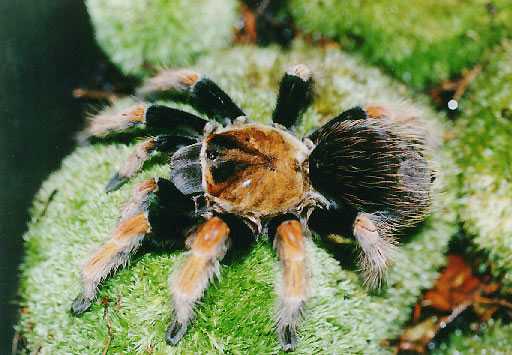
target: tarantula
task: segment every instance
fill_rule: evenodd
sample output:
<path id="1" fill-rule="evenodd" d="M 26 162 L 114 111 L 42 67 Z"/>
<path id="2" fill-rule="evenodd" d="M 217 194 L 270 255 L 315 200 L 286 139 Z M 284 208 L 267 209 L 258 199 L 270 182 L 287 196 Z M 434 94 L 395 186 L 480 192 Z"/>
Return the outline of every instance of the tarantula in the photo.
<path id="1" fill-rule="evenodd" d="M 313 100 L 312 72 L 303 64 L 290 68 L 282 78 L 271 124 L 254 123 L 212 80 L 191 70 L 166 70 L 149 80 L 138 90 L 138 94 L 150 99 L 164 94 L 177 100 L 185 100 L 214 122 L 177 109 L 155 104 L 138 104 L 119 112 L 105 111 L 91 120 L 86 132 L 91 136 L 101 137 L 137 126 L 167 133 L 149 137 L 140 143 L 107 185 L 106 191 L 114 191 L 138 171 L 154 151 L 170 153 L 170 179 L 152 178 L 136 185 L 131 199 L 122 210 L 120 220 L 110 239 L 93 254 L 82 268 L 82 292 L 71 305 L 72 312 L 77 315 L 87 310 L 95 297 L 100 282 L 122 265 L 138 250 L 143 240 L 159 238 L 175 240 L 178 233 L 187 234 L 185 244 L 189 251 L 184 263 L 170 278 L 174 318 L 166 333 L 166 342 L 175 345 L 180 341 L 193 317 L 193 308 L 202 296 L 209 282 L 219 274 L 220 263 L 231 244 L 245 238 L 244 232 L 254 235 L 265 232 L 272 236 L 282 270 L 278 290 L 277 332 L 284 351 L 295 348 L 297 342 L 296 329 L 309 293 L 310 276 L 305 241 L 310 235 L 312 217 L 335 216 L 318 229 L 340 231 L 355 238 L 360 248 L 360 261 L 365 283 L 371 287 L 379 286 L 396 250 L 396 236 L 406 228 L 415 225 L 428 214 L 431 202 L 432 171 L 428 157 L 425 131 L 415 111 L 405 107 L 370 106 L 353 108 L 328 121 L 325 125 L 300 140 L 291 130 Z"/>

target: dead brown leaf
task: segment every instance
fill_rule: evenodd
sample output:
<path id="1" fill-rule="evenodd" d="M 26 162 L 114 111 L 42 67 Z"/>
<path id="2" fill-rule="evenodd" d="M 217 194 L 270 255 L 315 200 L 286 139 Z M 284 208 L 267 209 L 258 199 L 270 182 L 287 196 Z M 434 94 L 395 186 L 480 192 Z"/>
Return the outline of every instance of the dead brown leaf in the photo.
<path id="1" fill-rule="evenodd" d="M 480 73 L 483 65 L 479 64 L 474 67 L 470 69 L 464 69 L 461 75 L 458 79 L 448 80 L 441 82 L 441 84 L 434 88 L 430 91 L 430 95 L 433 101 L 439 106 L 444 105 L 447 96 L 456 101 L 459 102 L 469 86 L 475 79 Z"/>
<path id="2" fill-rule="evenodd" d="M 478 317 L 479 322 L 484 322 L 493 317 L 500 308 L 512 309 L 512 303 L 496 295 L 500 289 L 500 284 L 492 281 L 489 277 L 475 275 L 471 266 L 459 255 L 449 255 L 447 265 L 432 288 L 424 293 L 423 297 L 414 307 L 411 324 L 405 329 L 397 342 L 395 352 L 399 353 L 404 351 L 422 353 L 427 352 L 427 345 L 437 336 L 439 332 L 456 319 L 465 311 L 471 308 Z"/>

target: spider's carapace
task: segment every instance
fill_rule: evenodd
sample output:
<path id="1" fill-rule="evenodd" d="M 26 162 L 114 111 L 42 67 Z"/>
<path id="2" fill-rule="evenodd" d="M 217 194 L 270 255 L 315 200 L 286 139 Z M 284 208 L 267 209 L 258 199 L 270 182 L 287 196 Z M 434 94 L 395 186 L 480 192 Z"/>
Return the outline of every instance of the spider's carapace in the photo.
<path id="1" fill-rule="evenodd" d="M 206 136 L 201 156 L 203 167 L 203 186 L 207 195 L 221 208 L 229 212 L 260 217 L 264 217 L 294 211 L 299 205 L 309 188 L 306 159 L 309 153 L 308 148 L 294 136 L 282 128 L 253 123 L 236 125 L 213 132 Z"/>

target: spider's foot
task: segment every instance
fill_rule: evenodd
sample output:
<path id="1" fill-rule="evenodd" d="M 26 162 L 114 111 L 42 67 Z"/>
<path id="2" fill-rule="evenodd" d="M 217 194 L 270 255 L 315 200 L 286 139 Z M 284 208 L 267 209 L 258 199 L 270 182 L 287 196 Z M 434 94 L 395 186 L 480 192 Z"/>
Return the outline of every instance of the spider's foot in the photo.
<path id="1" fill-rule="evenodd" d="M 106 186 L 105 190 L 107 193 L 112 192 L 120 188 L 127 180 L 128 179 L 124 177 L 119 175 L 119 173 L 116 173 L 109 181 Z"/>
<path id="2" fill-rule="evenodd" d="M 283 351 L 292 351 L 296 348 L 297 342 L 297 337 L 296 330 L 292 327 L 289 325 L 285 325 L 285 326 L 281 328 L 278 330 L 279 336 L 279 338 Z"/>
<path id="3" fill-rule="evenodd" d="M 90 308 L 92 301 L 92 300 L 80 294 L 76 297 L 71 306 L 71 313 L 76 316 L 83 314 L 86 311 Z"/>
<path id="4" fill-rule="evenodd" d="M 385 282 L 385 277 L 387 269 L 392 265 L 398 251 L 397 246 L 397 242 L 390 236 L 386 235 L 384 227 L 379 229 L 378 218 L 366 213 L 359 213 L 354 223 L 353 232 L 357 240 L 362 251 L 360 259 L 361 270 L 364 276 L 364 285 L 370 289 L 379 289 Z"/>
<path id="5" fill-rule="evenodd" d="M 167 344 L 172 345 L 177 345 L 178 343 L 182 338 L 186 332 L 187 330 L 187 324 L 184 324 L 176 320 L 174 320 L 169 326 L 167 329 L 165 337 Z"/>

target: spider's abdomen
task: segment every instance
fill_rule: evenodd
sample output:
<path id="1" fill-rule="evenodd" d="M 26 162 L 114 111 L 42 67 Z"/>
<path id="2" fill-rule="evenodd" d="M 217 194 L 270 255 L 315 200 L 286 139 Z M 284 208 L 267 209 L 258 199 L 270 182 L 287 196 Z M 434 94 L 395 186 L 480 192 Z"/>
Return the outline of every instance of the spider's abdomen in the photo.
<path id="1" fill-rule="evenodd" d="M 307 149 L 300 141 L 290 134 L 278 128 L 256 124 L 246 124 L 240 126 L 236 126 L 217 131 L 207 136 L 203 144 L 202 162 L 203 166 L 203 187 L 208 195 L 224 210 L 246 215 L 261 216 L 275 215 L 292 209 L 299 204 L 308 188 L 307 176 L 303 170 L 303 163 L 307 156 Z"/>
<path id="2" fill-rule="evenodd" d="M 417 119 L 414 112 L 381 109 L 377 114 L 369 110 L 354 109 L 346 112 L 357 116 L 350 117 L 346 114 L 332 120 L 312 135 L 313 141 L 316 145 L 309 158 L 310 177 L 312 186 L 330 198 L 342 204 L 351 206 L 357 210 L 372 213 L 384 213 L 399 226 L 414 223 L 422 219 L 429 210 L 431 201 L 432 171 L 427 155 L 428 148 L 425 143 L 425 129 L 421 121 Z"/>

